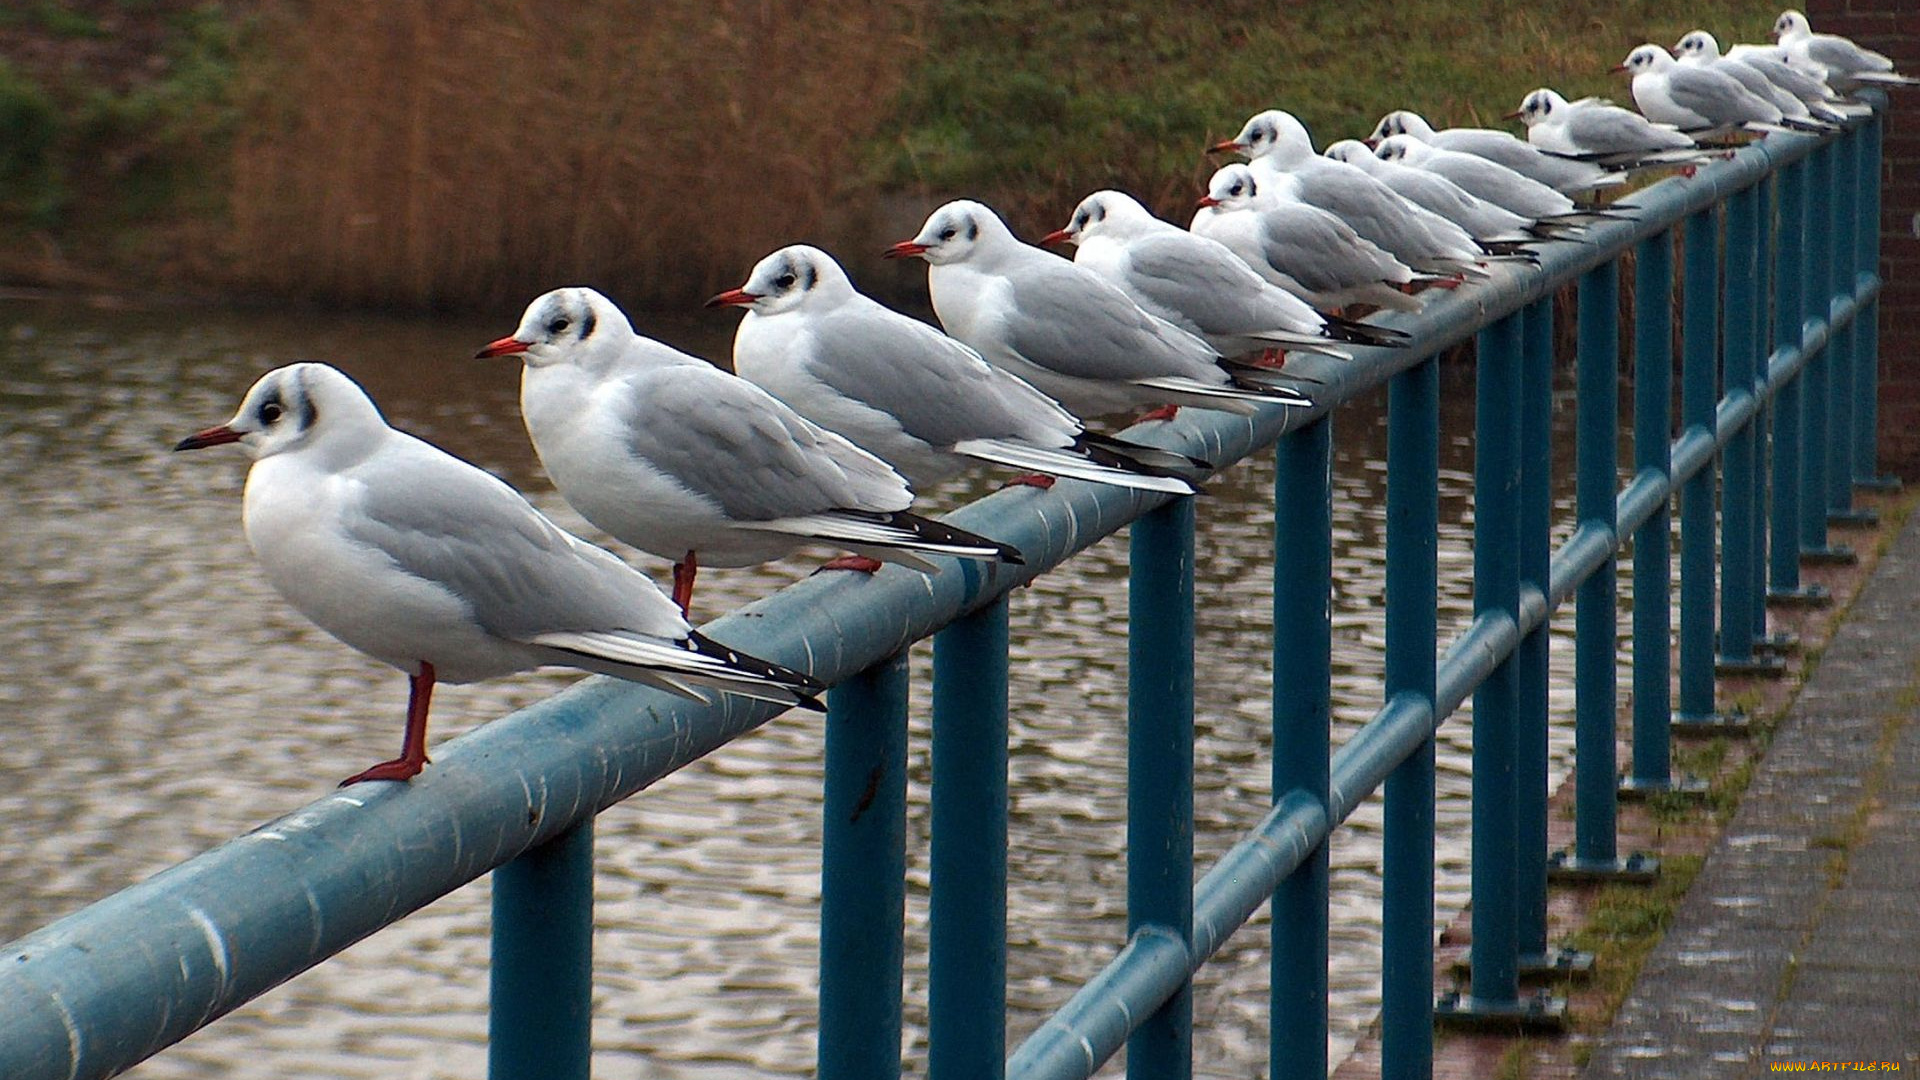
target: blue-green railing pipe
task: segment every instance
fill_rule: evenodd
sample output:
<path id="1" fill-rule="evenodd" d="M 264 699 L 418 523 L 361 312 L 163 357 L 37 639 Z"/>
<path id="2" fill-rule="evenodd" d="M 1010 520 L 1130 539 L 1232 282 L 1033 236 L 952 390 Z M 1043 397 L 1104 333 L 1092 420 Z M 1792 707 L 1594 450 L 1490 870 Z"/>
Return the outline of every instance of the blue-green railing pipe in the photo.
<path id="1" fill-rule="evenodd" d="M 1181 939 L 1190 953 L 1193 918 L 1193 617 L 1194 499 L 1182 497 L 1139 519 L 1133 527 L 1130 549 L 1129 632 L 1127 890 L 1129 935 L 1151 928 Z M 1185 982 L 1127 1038 L 1129 1080 L 1180 1080 L 1192 1074 L 1192 992 Z"/>
<path id="2" fill-rule="evenodd" d="M 1633 713 L 1631 786 L 1647 790 L 1665 790 L 1671 781 L 1671 548 L 1669 500 L 1663 498 L 1633 535 L 1632 685 Z M 1671 471 L 1673 234 L 1667 233 L 1640 242 L 1636 249 L 1634 297 L 1634 460 L 1637 479 L 1669 487 Z"/>
<path id="3" fill-rule="evenodd" d="M 1516 917 L 1516 715 L 1518 703 L 1515 664 L 1505 655 L 1474 691 L 1472 752 L 1471 995 L 1467 1008 L 1502 1009 L 1518 1002 Z M 1477 346 L 1476 423 L 1474 479 L 1474 608 L 1476 617 L 1492 615 L 1519 621 L 1520 411 L 1512 406 L 1521 384 L 1522 320 L 1516 313 L 1502 319 L 1479 334 Z"/>
<path id="4" fill-rule="evenodd" d="M 1737 433 L 1727 448 L 1722 469 L 1721 513 L 1723 573 L 1720 588 L 1719 662 L 1734 669 L 1753 665 L 1753 606 L 1759 601 L 1753 591 L 1753 536 L 1757 509 L 1753 425 Z M 1722 367 L 1724 391 L 1728 397 L 1751 395 L 1756 366 L 1755 312 L 1758 305 L 1755 229 L 1757 222 L 1757 191 L 1749 188 L 1735 194 L 1725 206 Z"/>
<path id="5" fill-rule="evenodd" d="M 1549 698 L 1550 664 L 1548 627 L 1544 623 L 1525 634 L 1515 660 L 1518 699 L 1516 845 L 1517 961 L 1522 972 L 1552 968 L 1554 962 L 1547 949 L 1547 820 L 1550 777 L 1549 750 Z M 1524 309 L 1521 390 L 1521 457 L 1519 577 L 1523 585 L 1544 593 L 1549 585 L 1552 553 L 1552 422 L 1554 327 L 1553 300 L 1544 297 Z M 1610 502 L 1613 494 L 1611 482 L 1606 493 Z"/>
<path id="6" fill-rule="evenodd" d="M 591 1036 L 594 824 L 591 817 L 493 872 L 488 1068 L 489 1080 L 587 1080 L 591 1075 Z"/>
<path id="7" fill-rule="evenodd" d="M 930 850 L 928 1033 L 928 1077 L 932 1080 L 996 1080 L 1003 1075 L 1006 1051 L 1005 1011 L 1008 796 L 1008 601 L 1004 598 L 959 619 L 934 636 L 929 846 Z"/>
<path id="8" fill-rule="evenodd" d="M 1714 639 L 1715 475 L 1711 466 L 1690 474 L 1681 491 L 1679 686 L 1677 723 L 1706 723 L 1714 717 Z M 1718 298 L 1716 213 L 1711 209 L 1689 215 L 1684 232 L 1683 312 L 1681 431 L 1712 432 L 1716 397 Z"/>
<path id="9" fill-rule="evenodd" d="M 1899 486 L 1897 480 L 1879 474 L 1877 450 L 1879 368 L 1878 309 L 1870 310 L 1860 323 L 1860 358 L 1856 368 L 1856 422 L 1852 474 L 1855 485 L 1879 489 Z M 1882 223 L 1881 188 L 1884 113 L 1878 109 L 1862 126 L 1863 149 L 1858 184 L 1861 228 L 1857 230 L 1858 251 L 1855 263 L 1856 275 L 1873 275 L 1877 281 Z"/>
<path id="10" fill-rule="evenodd" d="M 1797 376 L 1784 382 L 1773 402 L 1774 416 L 1770 514 L 1769 599 L 1792 603 L 1814 602 L 1825 590 L 1803 586 L 1800 574 L 1800 516 L 1804 376 Z M 1777 346 L 1769 356 L 1778 356 L 1790 348 L 1798 349 L 1805 315 L 1803 262 L 1807 251 L 1806 164 L 1804 160 L 1786 165 L 1779 173 L 1779 203 L 1773 286 Z"/>
<path id="11" fill-rule="evenodd" d="M 907 713 L 909 681 L 904 650 L 834 687 L 829 694 L 824 757 L 818 1067 L 820 1080 L 896 1080 L 900 1076 L 903 973 Z"/>
<path id="12" fill-rule="evenodd" d="M 1754 647 L 1778 648 L 1786 644 L 1787 639 L 1769 637 L 1766 600 L 1768 527 L 1766 516 L 1769 499 L 1767 463 L 1774 422 L 1771 401 L 1765 397 L 1767 360 L 1774 346 L 1772 311 L 1772 237 L 1777 195 L 1774 174 L 1769 174 L 1756 186 L 1757 206 L 1754 223 L 1755 279 L 1753 313 L 1754 330 L 1753 390 L 1765 403 L 1754 428 L 1752 472 L 1754 489 L 1753 519 L 1749 530 L 1753 541 L 1753 555 L 1750 565 L 1751 582 L 1748 607 L 1751 614 Z"/>
<path id="13" fill-rule="evenodd" d="M 1389 384 L 1386 513 L 1385 697 L 1388 702 L 1402 701 L 1433 717 L 1436 688 L 1439 393 L 1438 360 L 1429 360 L 1394 377 Z M 1419 1080 L 1432 1074 L 1435 775 L 1435 742 L 1429 735 L 1385 779 L 1383 818 L 1381 1073 L 1383 1080 Z"/>
<path id="14" fill-rule="evenodd" d="M 1616 862 L 1616 728 L 1618 712 L 1616 670 L 1618 612 L 1615 564 L 1611 557 L 1581 583 L 1577 596 L 1575 657 L 1576 715 L 1576 833 L 1573 868 L 1611 870 Z M 1611 541 L 1617 525 L 1618 329 L 1618 270 L 1615 262 L 1588 271 L 1580 280 L 1578 294 L 1576 493 L 1577 513 L 1583 530 L 1602 530 Z"/>
<path id="15" fill-rule="evenodd" d="M 1819 560 L 1839 557 L 1837 548 L 1829 547 L 1827 529 L 1830 410 L 1830 377 L 1834 344 L 1830 333 L 1825 353 L 1812 353 L 1803 381 L 1803 407 L 1799 545 L 1802 557 Z M 1832 143 L 1825 143 L 1809 157 L 1807 179 L 1813 197 L 1809 199 L 1802 292 L 1807 320 L 1826 320 L 1826 305 L 1819 300 L 1827 295 L 1832 279 L 1826 268 L 1834 255 L 1833 234 L 1836 224 L 1831 188 L 1834 180 Z"/>
<path id="16" fill-rule="evenodd" d="M 1829 370 L 1829 421 L 1827 466 L 1829 523 L 1860 523 L 1874 520 L 1873 514 L 1857 512 L 1853 506 L 1854 404 L 1860 321 L 1855 320 L 1834 333 Z M 1834 226 L 1827 286 L 1821 293 L 1837 297 L 1849 295 L 1854 288 L 1859 226 L 1858 184 L 1860 136 L 1858 126 L 1852 126 L 1828 149 L 1834 162 L 1832 200 Z"/>
<path id="17" fill-rule="evenodd" d="M 1276 798 L 1298 791 L 1324 805 L 1329 798 L 1332 657 L 1332 419 L 1328 416 L 1285 437 L 1276 446 L 1273 606 L 1272 775 Z M 1274 1077 L 1292 1073 L 1320 1077 L 1328 1072 L 1329 850 L 1324 843 L 1274 891 L 1272 906 L 1270 1069 Z"/>

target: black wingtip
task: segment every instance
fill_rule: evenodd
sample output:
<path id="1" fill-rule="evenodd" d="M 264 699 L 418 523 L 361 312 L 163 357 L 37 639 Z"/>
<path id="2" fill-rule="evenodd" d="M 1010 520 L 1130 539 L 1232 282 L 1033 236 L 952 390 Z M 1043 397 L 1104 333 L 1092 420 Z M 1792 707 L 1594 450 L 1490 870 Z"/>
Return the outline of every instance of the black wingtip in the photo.
<path id="1" fill-rule="evenodd" d="M 827 712 L 827 706 L 814 696 L 801 695 L 794 703 L 794 707 L 823 714 Z"/>

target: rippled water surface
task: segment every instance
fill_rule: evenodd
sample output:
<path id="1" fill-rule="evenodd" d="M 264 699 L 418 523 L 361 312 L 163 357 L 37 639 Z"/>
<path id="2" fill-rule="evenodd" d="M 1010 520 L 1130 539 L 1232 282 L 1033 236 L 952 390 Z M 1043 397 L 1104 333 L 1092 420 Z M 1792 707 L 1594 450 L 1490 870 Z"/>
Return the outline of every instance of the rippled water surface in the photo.
<path id="1" fill-rule="evenodd" d="M 17 936 L 328 792 L 338 779 L 398 749 L 405 680 L 317 631 L 275 596 L 253 564 L 238 526 L 242 452 L 168 453 L 181 435 L 225 419 L 258 373 L 291 359 L 328 359 L 364 383 L 393 422 L 505 476 L 564 525 L 595 536 L 546 485 L 517 419 L 517 364 L 465 359 L 510 325 L 180 312 L 105 313 L 62 304 L 0 303 L 0 581 L 0 821 L 0 939 Z M 683 1079 L 813 1073 L 821 724 L 792 713 L 603 815 L 598 832 L 595 1075 Z M 1125 536 L 1108 540 L 1013 597 L 1010 1038 L 1018 1042 L 1105 963 L 1124 939 Z M 489 886 L 482 880 L 369 939 L 133 1071 L 141 1078 L 451 1078 L 483 1075 Z M 1197 855 L 1203 869 L 1261 816 L 1269 801 L 1271 461 L 1245 462 L 1217 479 L 1199 508 Z M 1334 709 L 1339 741 L 1370 717 L 1380 700 L 1384 424 L 1378 400 L 1353 404 L 1336 422 Z M 1333 1052 L 1337 1061 L 1373 1016 L 1378 988 L 1379 804 L 1364 804 L 1333 839 Z M 1266 1068 L 1264 925 L 1237 936 L 1199 976 L 1198 1074 L 1242 1080 Z M 1471 370 L 1443 368 L 1441 620 L 1443 638 L 1469 619 Z M 911 766 L 908 981 L 909 1069 L 924 1062 L 927 746 L 924 709 L 917 708 Z M 1470 716 L 1448 723 L 1439 747 L 1440 920 L 1466 902 Z M 444 739 L 566 686 L 577 674 L 545 672 L 437 693 L 434 738 Z M 808 573 L 814 561 L 703 574 L 700 607 L 716 613 Z M 707 355 L 724 354 L 731 319 L 642 327 Z M 1555 769 L 1567 764 L 1570 698 L 1556 696 Z M 925 646 L 916 650 L 918 705 L 925 705 Z M 934 491 L 931 505 L 952 505 L 967 490 Z M 662 581 L 664 563 L 632 557 Z"/>

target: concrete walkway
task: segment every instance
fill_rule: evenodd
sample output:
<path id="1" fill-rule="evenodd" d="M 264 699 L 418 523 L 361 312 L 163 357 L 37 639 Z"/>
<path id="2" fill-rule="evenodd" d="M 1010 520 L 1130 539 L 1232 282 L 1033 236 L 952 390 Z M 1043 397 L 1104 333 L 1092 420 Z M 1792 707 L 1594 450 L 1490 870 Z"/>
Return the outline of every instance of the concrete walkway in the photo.
<path id="1" fill-rule="evenodd" d="M 1920 721 L 1920 514 L 1914 514 L 1877 568 L 1768 750 L 1743 801 L 1583 1073 L 1586 1078 L 1746 1078 L 1797 1070 L 1795 1065 L 1828 1063 L 1824 1071 L 1920 1071 Z"/>

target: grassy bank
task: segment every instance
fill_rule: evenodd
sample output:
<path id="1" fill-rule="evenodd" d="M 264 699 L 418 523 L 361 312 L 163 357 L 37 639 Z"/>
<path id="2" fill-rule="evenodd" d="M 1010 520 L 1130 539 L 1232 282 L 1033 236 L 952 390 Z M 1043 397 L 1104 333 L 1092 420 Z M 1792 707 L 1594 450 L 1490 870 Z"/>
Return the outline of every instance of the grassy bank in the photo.
<path id="1" fill-rule="evenodd" d="M 800 238 L 857 253 L 953 193 L 988 198 L 1024 233 L 1056 227 L 1082 193 L 1118 185 L 1181 219 L 1213 164 L 1200 149 L 1272 104 L 1297 111 L 1322 141 L 1362 133 L 1386 109 L 1415 105 L 1439 123 L 1493 123 L 1533 86 L 1622 94 L 1604 71 L 1643 39 L 1669 43 L 1698 23 L 1733 41 L 1762 38 L 1778 0 L 1711 0 L 1677 16 L 1656 0 L 1622 0 L 1604 8 L 1567 0 L 1495 7 L 1445 0 L 1396 5 L 1219 3 L 1179 8 L 1138 0 L 1058 5 L 1037 0 L 853 1 L 798 9 L 762 3 L 463 0 L 400 6 L 373 0 L 288 0 L 246 8 L 165 0 L 24 0 L 0 18 L 0 281 L 110 281 L 343 305 L 435 309 L 510 306 L 559 281 L 602 284 L 629 302 L 683 303 L 736 279 L 760 253 Z"/>

